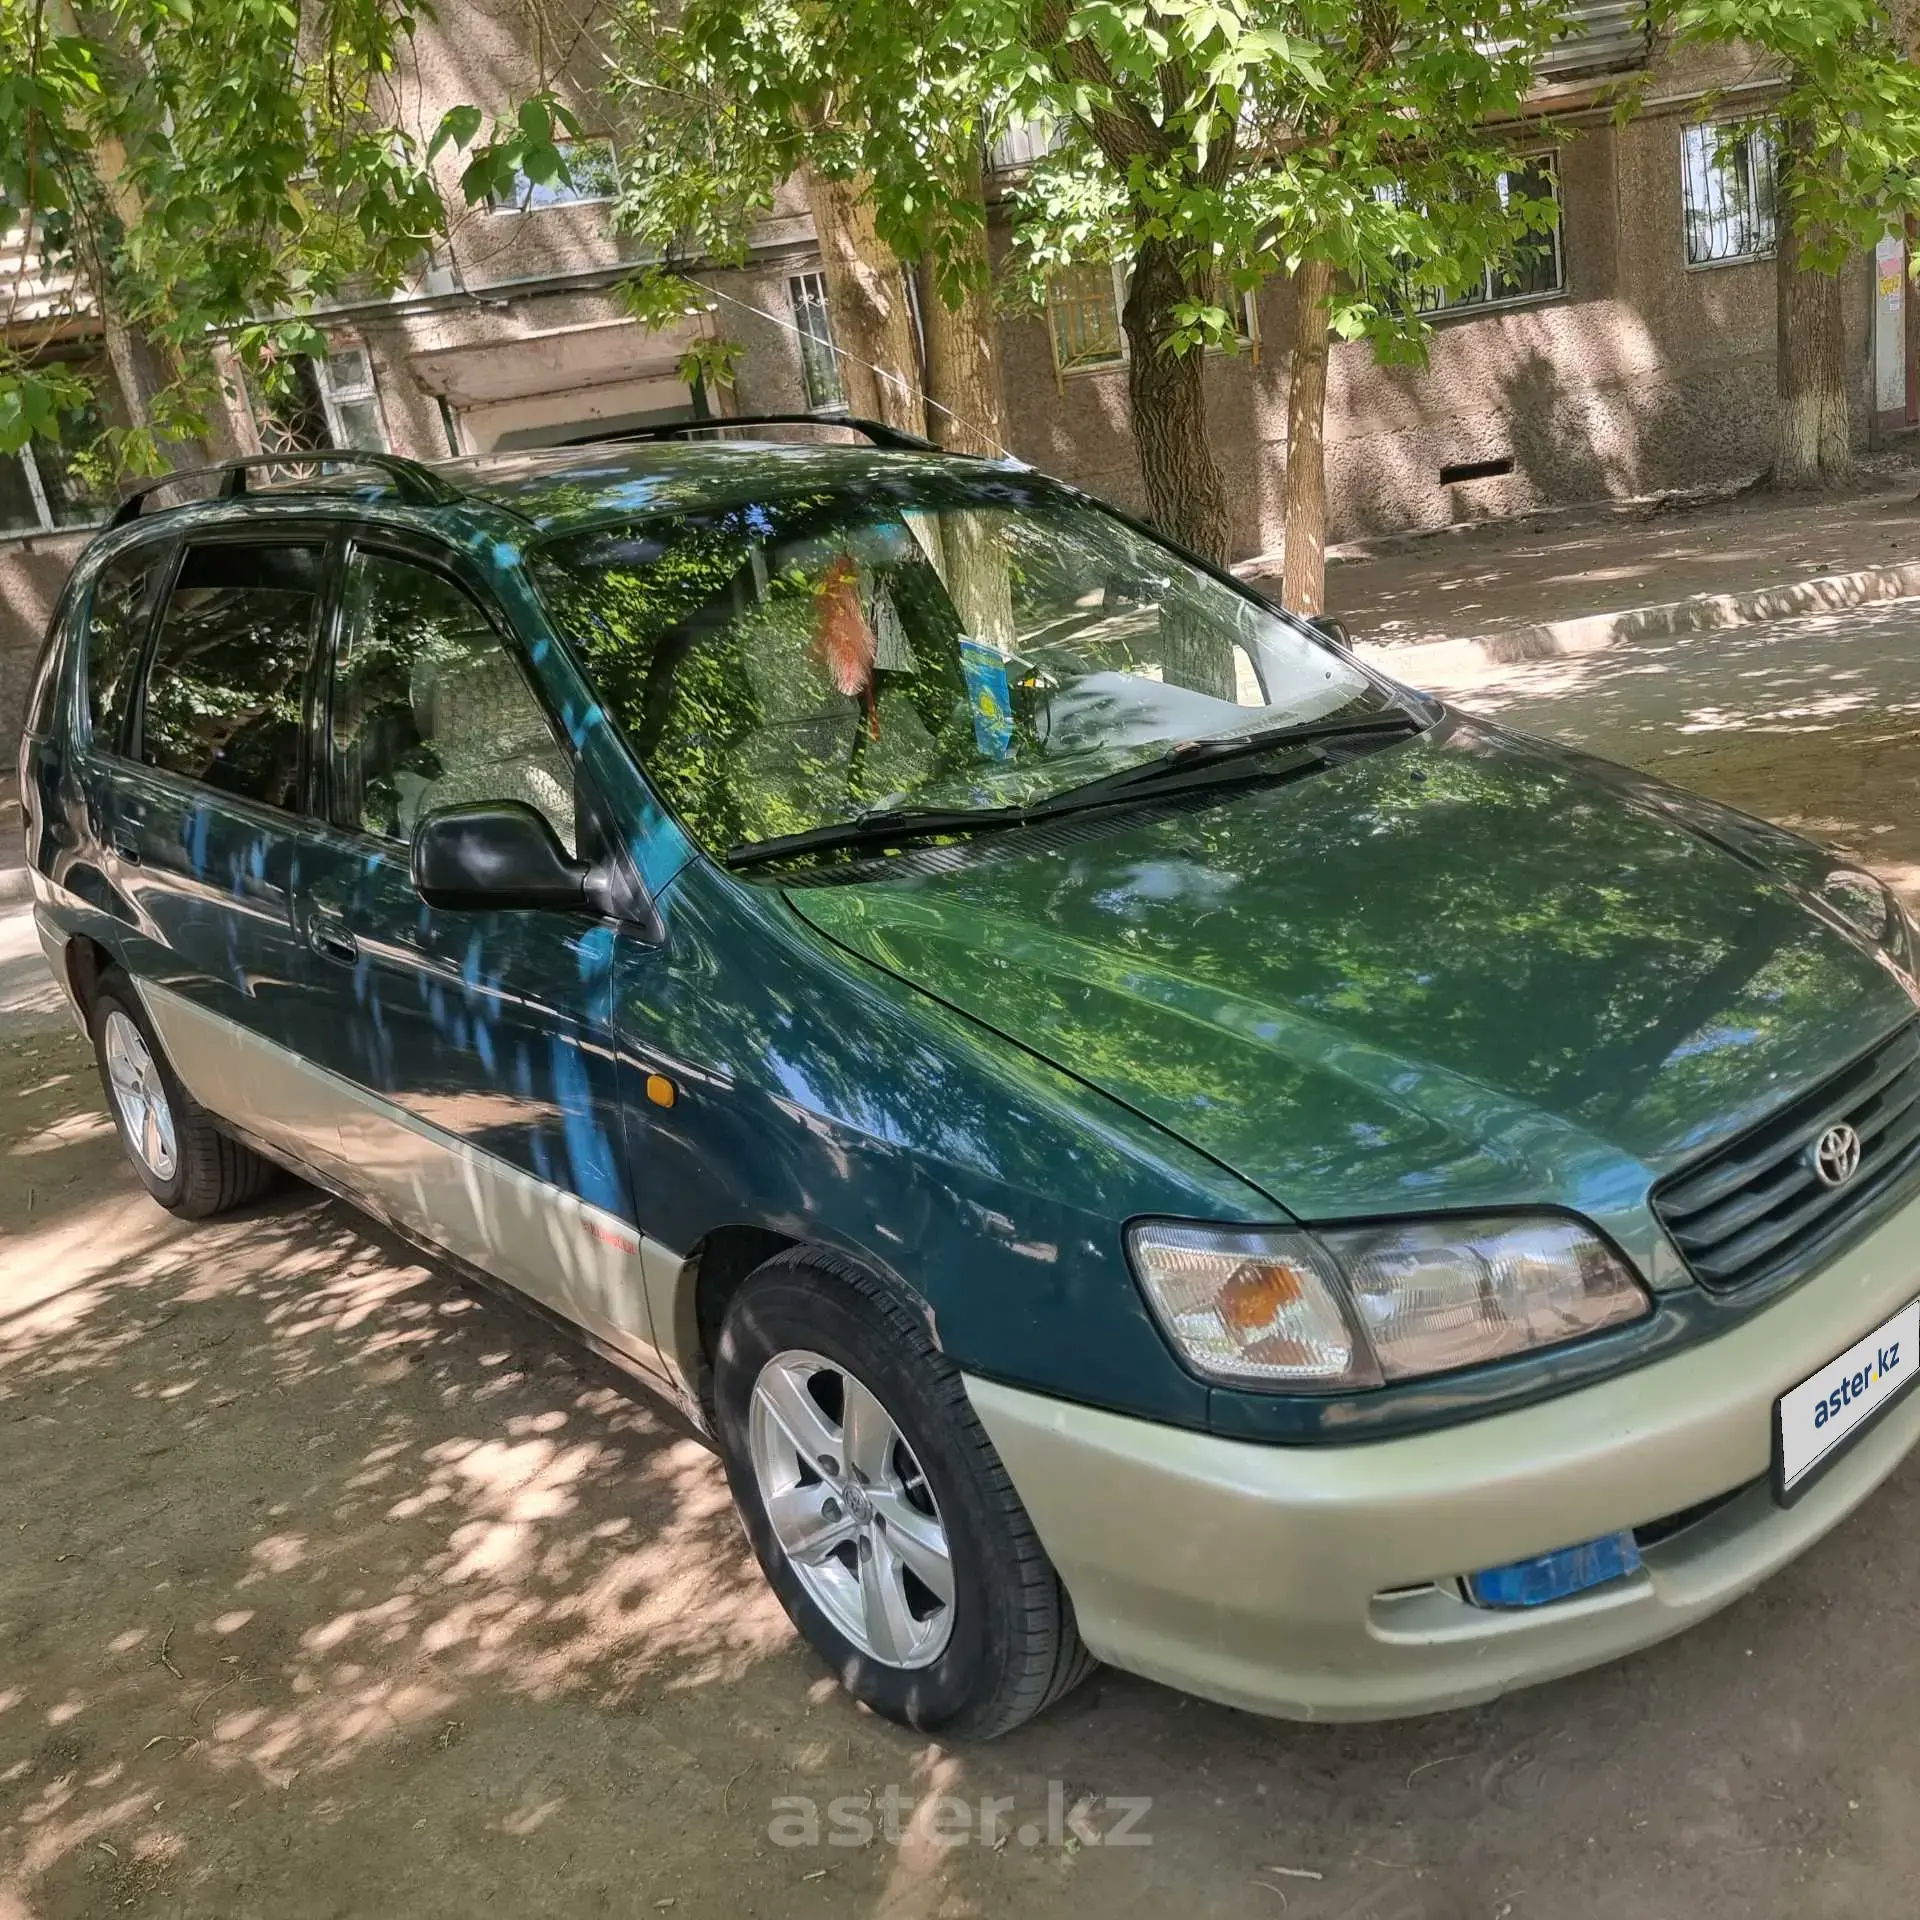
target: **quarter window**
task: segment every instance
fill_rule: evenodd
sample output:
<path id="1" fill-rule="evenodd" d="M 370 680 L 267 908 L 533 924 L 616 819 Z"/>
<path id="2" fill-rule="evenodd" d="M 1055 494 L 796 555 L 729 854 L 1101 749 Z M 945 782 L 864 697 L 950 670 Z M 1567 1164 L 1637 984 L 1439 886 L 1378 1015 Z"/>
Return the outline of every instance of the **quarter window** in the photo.
<path id="1" fill-rule="evenodd" d="M 1776 185 L 1777 153 L 1773 130 L 1763 121 L 1686 127 L 1683 136 L 1683 206 L 1688 266 L 1711 266 L 1761 258 L 1773 254 L 1776 242 Z"/>
<path id="2" fill-rule="evenodd" d="M 330 688 L 330 817 L 341 827 L 404 844 L 425 812 L 449 805 L 508 799 L 531 805 L 545 817 L 570 855 L 577 850 L 576 811 L 571 764 L 518 664 L 486 616 L 459 587 L 435 572 L 390 556 L 360 552 L 349 561 L 341 635 Z"/>
<path id="3" fill-rule="evenodd" d="M 291 811 L 298 810 L 304 688 L 322 568 L 321 548 L 222 544 L 188 547 L 161 625 L 142 709 L 138 757 L 146 763 L 235 796 Z"/>
<path id="4" fill-rule="evenodd" d="M 118 556 L 103 567 L 92 588 L 84 642 L 84 678 L 90 727 L 95 744 L 110 751 L 118 748 L 162 570 L 163 550 L 148 546 Z"/>

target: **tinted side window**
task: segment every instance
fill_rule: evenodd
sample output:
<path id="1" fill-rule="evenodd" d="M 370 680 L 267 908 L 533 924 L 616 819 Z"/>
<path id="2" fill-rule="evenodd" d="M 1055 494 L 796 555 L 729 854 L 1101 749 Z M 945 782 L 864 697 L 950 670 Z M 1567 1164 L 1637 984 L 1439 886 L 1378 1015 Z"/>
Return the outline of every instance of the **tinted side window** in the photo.
<path id="1" fill-rule="evenodd" d="M 298 809 L 304 681 L 312 640 L 323 560 L 321 548 L 224 544 L 188 548 L 161 624 L 142 710 L 139 755 L 146 763 L 232 794 L 290 810 Z"/>
<path id="2" fill-rule="evenodd" d="M 85 690 L 93 744 L 109 751 L 118 748 L 132 699 L 134 683 L 168 549 L 148 545 L 120 555 L 103 567 L 92 588 L 83 646 Z"/>
<path id="3" fill-rule="evenodd" d="M 331 693 L 330 812 L 336 825 L 392 840 L 408 841 L 420 816 L 434 807 L 501 799 L 529 803 L 545 816 L 570 854 L 576 850 L 576 808 L 571 764 L 518 664 L 480 608 L 458 587 L 434 572 L 388 556 L 357 552 L 349 563 Z"/>

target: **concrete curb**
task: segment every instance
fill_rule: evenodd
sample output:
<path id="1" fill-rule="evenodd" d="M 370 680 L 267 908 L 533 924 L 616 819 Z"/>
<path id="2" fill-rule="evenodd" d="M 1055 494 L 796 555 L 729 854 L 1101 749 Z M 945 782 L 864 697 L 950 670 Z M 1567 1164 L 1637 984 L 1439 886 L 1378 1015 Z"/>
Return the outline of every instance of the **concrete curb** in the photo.
<path id="1" fill-rule="evenodd" d="M 0 905 L 27 901 L 32 898 L 31 875 L 26 867 L 0 868 Z"/>
<path id="2" fill-rule="evenodd" d="M 1417 678 L 1422 670 L 1447 673 L 1595 653 L 1627 640 L 1681 637 L 1822 612 L 1835 612 L 1872 603 L 1920 596 L 1920 562 L 1855 570 L 1742 593 L 1695 596 L 1667 603 L 1491 631 L 1477 637 L 1395 646 L 1361 641 L 1357 651 L 1403 678 Z"/>

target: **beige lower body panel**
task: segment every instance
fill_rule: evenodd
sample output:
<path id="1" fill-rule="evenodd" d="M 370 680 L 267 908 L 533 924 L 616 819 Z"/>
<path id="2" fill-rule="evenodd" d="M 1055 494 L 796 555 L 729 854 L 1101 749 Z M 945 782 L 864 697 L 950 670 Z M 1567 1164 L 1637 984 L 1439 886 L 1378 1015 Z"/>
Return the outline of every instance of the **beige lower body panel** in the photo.
<path id="1" fill-rule="evenodd" d="M 1667 1637 L 1726 1605 L 1802 1552 L 1863 1500 L 1920 1439 L 1920 1391 L 1898 1404 L 1785 1510 L 1768 1487 L 1775 1399 L 1920 1294 L 1920 1204 L 1914 1204 L 1787 1296 L 1702 1346 L 1553 1400 L 1442 1431 L 1361 1445 L 1300 1448 L 1248 1444 L 1077 1406 L 969 1377 L 966 1387 L 1071 1595 L 1087 1645 L 1110 1663 L 1236 1707 L 1301 1719 L 1385 1719 L 1469 1704 L 1605 1661 Z M 1645 1554 L 1642 1572 L 1589 1594 L 1524 1612 L 1479 1610 L 1457 1596 L 1456 1577 L 1654 1521 L 1744 1487 L 1747 1491 Z"/>
<path id="2" fill-rule="evenodd" d="M 525 1293 L 657 1377 L 667 1376 L 652 1334 L 647 1278 L 680 1268 L 676 1255 L 645 1240 L 633 1225 L 454 1136 L 165 988 L 141 981 L 137 988 L 175 1072 L 196 1101 L 238 1128 L 305 1161 L 412 1233 Z"/>
<path id="3" fill-rule="evenodd" d="M 85 1013 L 74 996 L 67 961 L 68 935 L 37 900 L 33 910 L 35 930 L 43 955 L 71 1016 L 82 1035 L 92 1039 Z M 35 874 L 36 883 L 41 886 L 51 886 L 43 877 Z"/>

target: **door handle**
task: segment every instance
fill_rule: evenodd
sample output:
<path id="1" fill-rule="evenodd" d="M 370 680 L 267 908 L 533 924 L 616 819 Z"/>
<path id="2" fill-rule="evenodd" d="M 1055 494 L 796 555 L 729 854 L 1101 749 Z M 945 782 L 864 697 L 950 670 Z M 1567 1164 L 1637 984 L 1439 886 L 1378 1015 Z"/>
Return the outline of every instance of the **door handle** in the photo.
<path id="1" fill-rule="evenodd" d="M 116 831 L 111 838 L 112 849 L 117 857 L 128 864 L 139 865 L 142 858 L 140 847 L 133 835 L 124 831 Z"/>
<path id="2" fill-rule="evenodd" d="M 350 966 L 357 962 L 359 955 L 357 939 L 341 917 L 330 913 L 316 913 L 309 917 L 307 929 L 308 942 L 315 952 L 325 958 Z"/>

